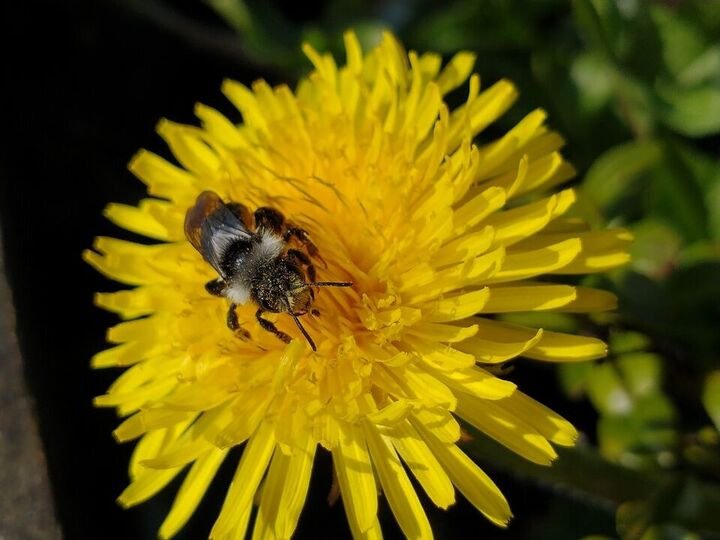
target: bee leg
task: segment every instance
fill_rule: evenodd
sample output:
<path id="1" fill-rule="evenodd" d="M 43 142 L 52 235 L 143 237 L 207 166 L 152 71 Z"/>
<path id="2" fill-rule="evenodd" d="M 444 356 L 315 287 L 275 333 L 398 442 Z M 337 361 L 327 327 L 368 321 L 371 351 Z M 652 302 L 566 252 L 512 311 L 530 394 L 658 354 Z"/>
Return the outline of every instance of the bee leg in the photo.
<path id="1" fill-rule="evenodd" d="M 256 312 L 256 318 L 263 329 L 271 333 L 272 333 L 282 341 L 286 343 L 290 343 L 291 339 L 289 335 L 277 329 L 274 323 L 262 318 L 262 314 L 265 312 L 261 309 Z"/>
<path id="2" fill-rule="evenodd" d="M 208 293 L 215 296 L 223 296 L 224 291 L 226 287 L 226 283 L 222 279 L 219 278 L 208 281 L 205 285 L 205 288 Z"/>
<path id="3" fill-rule="evenodd" d="M 237 306 L 234 304 L 230 304 L 227 314 L 226 321 L 228 328 L 233 331 L 236 335 L 242 339 L 249 339 L 250 337 L 249 332 L 241 327 L 235 310 Z"/>
<path id="4" fill-rule="evenodd" d="M 282 213 L 270 207 L 260 207 L 255 211 L 254 216 L 256 229 L 264 229 L 269 230 L 277 234 L 281 234 L 285 223 L 285 219 Z"/>
<path id="5" fill-rule="evenodd" d="M 294 238 L 305 248 L 310 256 L 318 258 L 322 261 L 317 248 L 310 239 L 308 234 L 304 229 L 294 226 L 288 226 L 288 227 L 284 234 L 284 239 L 286 242 Z"/>
<path id="6" fill-rule="evenodd" d="M 309 280 L 312 282 L 316 281 L 316 272 L 315 268 L 307 254 L 299 250 L 295 249 L 290 249 L 287 253 L 288 256 L 294 258 L 297 263 L 305 266 L 308 276 Z"/>

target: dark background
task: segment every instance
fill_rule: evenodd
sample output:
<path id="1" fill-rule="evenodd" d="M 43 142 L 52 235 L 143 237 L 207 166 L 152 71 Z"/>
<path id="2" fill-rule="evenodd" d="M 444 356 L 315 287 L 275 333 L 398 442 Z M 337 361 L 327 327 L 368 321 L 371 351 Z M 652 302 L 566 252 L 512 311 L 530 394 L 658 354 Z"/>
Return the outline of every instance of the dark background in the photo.
<path id="1" fill-rule="evenodd" d="M 137 7 L 143 3 L 74 0 L 62 2 L 4 2 L 3 120 L 4 142 L 0 147 L 0 217 L 7 273 L 17 315 L 17 329 L 28 385 L 36 405 L 58 519 L 66 539 L 153 538 L 170 504 L 177 481 L 156 497 L 138 507 L 123 511 L 114 501 L 127 483 L 126 467 L 133 444 L 117 445 L 110 435 L 118 420 L 112 411 L 92 408 L 92 397 L 102 394 L 119 372 L 112 370 L 91 371 L 88 359 L 104 347 L 104 330 L 116 322 L 115 317 L 92 306 L 92 293 L 117 288 L 81 261 L 80 254 L 98 234 L 134 238 L 103 219 L 100 212 L 108 202 L 137 203 L 145 189 L 125 168 L 132 154 L 142 147 L 170 156 L 152 127 L 162 117 L 193 124 L 193 104 L 198 100 L 224 111 L 235 121 L 240 121 L 218 90 L 226 76 L 248 83 L 257 78 L 289 82 L 310 64 L 285 69 L 235 43 L 227 26 L 203 4 L 186 1 L 172 4 L 209 32 L 184 31 L 182 23 L 169 28 Z M 614 534 L 613 512 L 563 489 L 549 490 L 530 480 L 510 476 L 487 461 L 481 463 L 505 493 L 516 516 L 507 533 L 495 528 L 458 496 L 459 503 L 447 513 L 425 505 L 438 538 L 453 538 L 465 534 L 487 538 L 578 538 L 587 534 Z M 570 402 L 562 396 L 552 367 L 525 362 L 511 375 L 523 390 L 567 417 L 595 440 L 594 427 L 599 415 L 588 401 Z M 341 505 L 328 509 L 326 499 L 330 484 L 330 459 L 320 451 L 297 538 L 341 538 L 349 535 Z M 559 108 L 532 77 L 530 51 L 499 39 L 497 46 L 486 46 L 480 40 L 490 73 L 487 83 L 502 72 L 506 58 L 509 75 L 532 88 L 519 110 L 540 106 Z M 176 538 L 193 539 L 206 537 L 219 510 L 239 452 L 229 458 L 193 518 Z M 327 3 L 315 1 L 299 11 L 288 2 L 274 5 L 291 24 L 307 26 L 327 10 Z M 579 130 L 577 142 L 567 152 L 585 171 L 599 151 L 590 144 L 598 131 Z M 605 127 L 606 148 L 631 135 L 632 130 L 620 121 L 599 119 L 595 128 Z M 386 538 L 400 537 L 386 504 L 381 503 L 381 518 Z M 537 25 L 567 27 L 567 20 L 552 12 L 537 19 Z M 703 417 L 699 402 L 688 408 L 693 419 Z M 700 140 L 700 149 L 712 148 L 717 137 Z M 643 212 L 631 204 L 626 214 L 635 217 Z M 386 21 L 392 24 L 394 11 L 385 6 Z M 414 34 L 420 49 L 423 45 L 423 34 Z M 707 420 L 689 421 L 693 427 Z M 372 4 L 382 12 L 383 2 Z"/>

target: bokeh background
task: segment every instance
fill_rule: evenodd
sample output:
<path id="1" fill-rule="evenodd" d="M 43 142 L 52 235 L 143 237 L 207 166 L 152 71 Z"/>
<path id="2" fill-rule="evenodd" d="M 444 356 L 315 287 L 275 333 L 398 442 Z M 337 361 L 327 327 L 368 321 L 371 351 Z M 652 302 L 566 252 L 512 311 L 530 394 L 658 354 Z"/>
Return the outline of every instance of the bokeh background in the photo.
<path id="1" fill-rule="evenodd" d="M 0 537 L 8 540 L 58 537 L 38 522 L 55 520 L 65 539 L 153 539 L 179 482 L 145 505 L 125 511 L 113 502 L 124 486 L 131 445 L 116 445 L 110 434 L 118 421 L 111 411 L 92 409 L 91 397 L 103 393 L 118 372 L 89 370 L 89 358 L 104 346 L 104 332 L 116 319 L 92 306 L 92 292 L 116 288 L 81 262 L 80 253 L 98 235 L 132 236 L 101 218 L 102 206 L 111 201 L 136 204 L 144 188 L 126 169 L 126 163 L 140 146 L 170 156 L 152 129 L 161 116 L 193 124 L 193 104 L 200 100 L 240 120 L 218 90 L 223 78 L 293 83 L 311 68 L 298 47 L 303 40 L 342 59 L 342 31 L 353 26 L 366 46 L 376 43 L 383 29 L 392 29 L 410 50 L 441 52 L 446 58 L 461 49 L 474 51 L 484 87 L 507 76 L 522 92 L 517 105 L 480 139 L 500 134 L 535 107 L 546 108 L 551 126 L 567 138 L 565 153 L 577 168 L 580 199 L 574 212 L 596 227 L 626 226 L 636 235 L 631 265 L 590 282 L 617 292 L 621 305 L 616 313 L 583 318 L 542 313 L 521 318 L 535 325 L 601 337 L 611 344 L 607 360 L 559 367 L 517 360 L 508 376 L 526 392 L 566 416 L 584 433 L 579 448 L 563 451 L 558 465 L 547 469 L 528 464 L 475 433 L 465 447 L 505 491 L 516 517 L 507 531 L 496 530 L 462 500 L 447 513 L 427 507 L 438 538 L 557 539 L 573 538 L 671 539 L 720 538 L 720 32 L 720 3 L 716 0 L 451 0 L 316 0 L 304 3 L 231 0 L 29 0 L 3 3 L 3 143 L 0 147 L 0 214 L 5 270 L 12 294 L 27 397 L 34 403 L 37 428 L 13 413 L 4 400 L 0 436 L 4 471 L 14 469 L 29 451 L 16 450 L 23 433 L 39 429 L 55 517 L 42 505 L 42 481 L 26 499 L 12 499 L 19 486 L 4 473 Z M 327 507 L 331 463 L 320 454 L 297 538 L 348 538 L 342 507 Z M 230 480 L 226 469 L 178 539 L 206 538 Z M 380 505 L 386 538 L 400 537 L 386 506 Z M 464 100 L 462 88 L 449 96 L 453 104 Z M 8 366 L 8 351 L 3 347 L 0 362 Z"/>

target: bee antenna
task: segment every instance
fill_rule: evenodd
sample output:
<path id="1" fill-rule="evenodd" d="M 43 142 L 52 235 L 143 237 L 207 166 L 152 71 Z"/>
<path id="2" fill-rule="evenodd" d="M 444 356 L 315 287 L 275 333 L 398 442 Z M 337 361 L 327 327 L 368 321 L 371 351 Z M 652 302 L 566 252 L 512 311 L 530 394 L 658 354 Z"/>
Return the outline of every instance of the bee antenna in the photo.
<path id="1" fill-rule="evenodd" d="M 292 313 L 290 314 L 298 327 L 310 345 L 313 351 L 316 352 L 317 350 L 316 346 L 314 342 L 301 323 L 297 316 Z"/>
<path id="2" fill-rule="evenodd" d="M 351 282 L 310 282 L 305 284 L 309 286 L 322 287 L 332 287 L 330 286 L 339 287 L 350 287 L 354 284 Z"/>

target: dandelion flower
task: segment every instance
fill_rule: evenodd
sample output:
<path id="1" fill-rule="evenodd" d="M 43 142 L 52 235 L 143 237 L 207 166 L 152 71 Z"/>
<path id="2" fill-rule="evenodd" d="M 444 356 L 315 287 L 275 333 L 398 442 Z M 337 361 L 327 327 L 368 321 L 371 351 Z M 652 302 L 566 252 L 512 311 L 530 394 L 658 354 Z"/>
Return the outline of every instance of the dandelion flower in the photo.
<path id="1" fill-rule="evenodd" d="M 453 505 L 458 490 L 491 522 L 503 528 L 511 518 L 511 509 L 496 484 L 460 449 L 461 419 L 532 462 L 548 465 L 558 456 L 552 445 L 572 445 L 577 433 L 571 424 L 492 373 L 492 367 L 518 356 L 549 362 L 583 361 L 605 355 L 602 341 L 500 322 L 493 314 L 547 310 L 582 313 L 614 308 L 616 298 L 603 291 L 537 280 L 539 276 L 599 272 L 626 262 L 627 231 L 591 231 L 580 221 L 562 216 L 575 201 L 573 189 L 544 193 L 575 174 L 558 151 L 564 140 L 546 127 L 544 110 L 534 110 L 497 141 L 476 137 L 509 108 L 517 96 L 515 86 L 504 79 L 481 91 L 472 53 L 460 52 L 442 70 L 440 55 L 406 53 L 392 35 L 385 34 L 379 46 L 364 55 L 354 34 L 346 33 L 347 63 L 339 67 L 331 56 L 304 48 L 315 69 L 293 90 L 259 81 L 249 87 L 227 80 L 222 90 L 243 116 L 239 125 L 204 104 L 196 107 L 200 128 L 161 120 L 158 129 L 179 165 L 140 150 L 129 167 L 147 186 L 150 196 L 135 207 L 110 203 L 106 217 L 128 230 L 162 242 L 149 246 L 101 236 L 83 258 L 108 277 L 135 288 L 97 295 L 96 304 L 126 319 L 107 332 L 113 347 L 94 356 L 93 367 L 128 367 L 95 405 L 115 408 L 125 419 L 113 433 L 120 442 L 138 439 L 129 468 L 131 482 L 118 499 L 126 507 L 146 501 L 185 470 L 185 477 L 158 535 L 170 539 L 188 520 L 232 446 L 245 447 L 210 538 L 243 538 L 249 530 L 254 501 L 260 503 L 251 526 L 253 538 L 290 538 L 306 497 L 315 453 L 330 451 L 344 509 L 354 538 L 381 538 L 377 512 L 379 496 L 384 497 L 407 538 L 431 538 L 432 531 L 410 476 L 439 508 Z M 238 317 L 253 339 L 239 339 L 225 326 L 226 300 L 208 295 L 203 285 L 217 275 L 184 237 L 182 220 L 200 192 L 211 189 L 226 200 L 277 208 L 309 232 L 326 265 L 318 265 L 318 279 L 353 282 L 353 287 L 318 289 L 315 304 L 321 315 L 303 317 L 303 324 L 318 346 L 314 353 L 287 314 L 273 318 L 279 329 L 295 338 L 287 345 L 258 326 L 253 305 L 238 308 Z M 465 103 L 450 112 L 443 97 L 469 80 Z"/>

